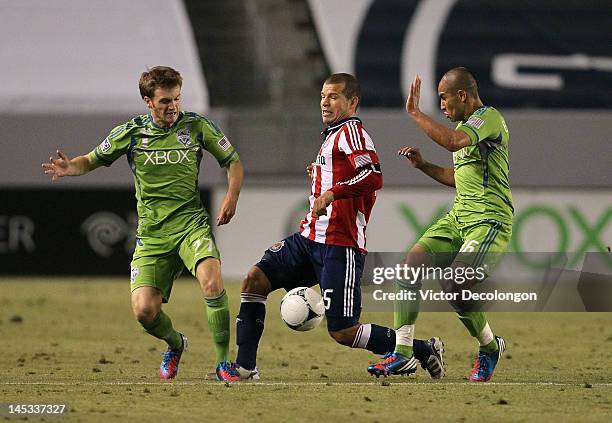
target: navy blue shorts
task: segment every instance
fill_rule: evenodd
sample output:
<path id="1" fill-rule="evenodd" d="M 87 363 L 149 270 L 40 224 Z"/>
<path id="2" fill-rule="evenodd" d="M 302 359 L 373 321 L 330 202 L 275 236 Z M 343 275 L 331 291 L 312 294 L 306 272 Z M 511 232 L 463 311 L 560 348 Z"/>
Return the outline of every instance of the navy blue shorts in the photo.
<path id="1" fill-rule="evenodd" d="M 363 269 L 364 255 L 358 250 L 353 248 L 316 243 L 296 233 L 270 247 L 256 266 L 261 269 L 270 281 L 273 290 L 283 288 L 288 291 L 296 287 L 319 285 L 325 302 L 325 313 L 329 331 L 335 331 L 354 326 L 358 323 L 361 310 L 361 292 L 360 281 Z"/>

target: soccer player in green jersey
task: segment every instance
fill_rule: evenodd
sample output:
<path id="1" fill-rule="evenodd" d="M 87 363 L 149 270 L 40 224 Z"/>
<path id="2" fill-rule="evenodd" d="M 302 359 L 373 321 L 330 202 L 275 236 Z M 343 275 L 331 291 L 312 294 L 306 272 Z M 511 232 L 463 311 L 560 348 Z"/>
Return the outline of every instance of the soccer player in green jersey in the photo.
<path id="1" fill-rule="evenodd" d="M 452 210 L 427 230 L 411 249 L 405 262 L 410 267 L 429 266 L 448 266 L 465 274 L 466 266 L 474 269 L 473 275 L 489 275 L 511 238 L 513 210 L 509 181 L 508 146 L 509 131 L 502 116 L 494 107 L 485 106 L 479 97 L 476 80 L 466 68 L 458 67 L 450 70 L 443 76 L 438 86 L 441 110 L 452 122 L 459 122 L 454 130 L 438 123 L 419 109 L 421 78 L 417 75 L 412 83 L 406 106 L 407 113 L 433 141 L 453 153 L 454 166 L 449 168 L 437 166 L 424 160 L 418 149 L 411 147 L 400 148 L 398 154 L 406 157 L 413 166 L 442 184 L 457 188 Z M 484 312 L 470 311 L 473 304 L 457 301 L 451 302 L 461 321 L 479 344 L 479 351 L 470 377 L 471 381 L 489 381 L 498 361 L 505 349 L 505 340 L 493 334 Z M 396 345 L 394 353 L 380 362 L 368 367 L 370 374 L 383 375 L 411 373 L 416 366 L 413 356 L 414 329 L 419 307 L 408 301 L 395 301 L 394 325 L 396 330 Z M 483 278 L 471 277 L 466 281 L 457 279 L 446 283 L 445 291 L 458 293 L 481 282 Z M 398 283 L 402 289 L 411 289 L 406 284 Z"/>
<path id="2" fill-rule="evenodd" d="M 235 214 L 243 177 L 243 168 L 238 155 L 226 137 L 213 121 L 194 113 L 181 110 L 182 77 L 179 72 L 169 67 L 157 66 L 142 74 L 139 83 L 140 92 L 149 112 L 118 126 L 91 152 L 71 159 L 58 149 L 57 156 L 42 165 L 45 173 L 52 175 L 52 180 L 67 176 L 83 175 L 101 166 L 109 166 L 120 157 L 125 155 L 133 173 L 136 191 L 138 222 L 136 244 L 131 265 L 131 299 L 133 314 L 146 332 L 168 344 L 160 369 L 160 377 L 167 380 L 176 377 L 181 356 L 186 346 L 186 338 L 174 328 L 169 316 L 162 311 L 162 303 L 168 302 L 174 281 L 186 267 L 198 280 L 204 297 L 208 321 L 216 351 L 216 375 L 219 380 L 238 381 L 237 372 L 228 360 L 230 327 L 228 300 L 221 277 L 220 256 L 211 232 L 210 217 L 201 202 L 198 186 L 199 167 L 204 149 L 213 155 L 221 166 L 227 169 L 228 189 L 217 216 L 216 225 L 227 224 Z"/>

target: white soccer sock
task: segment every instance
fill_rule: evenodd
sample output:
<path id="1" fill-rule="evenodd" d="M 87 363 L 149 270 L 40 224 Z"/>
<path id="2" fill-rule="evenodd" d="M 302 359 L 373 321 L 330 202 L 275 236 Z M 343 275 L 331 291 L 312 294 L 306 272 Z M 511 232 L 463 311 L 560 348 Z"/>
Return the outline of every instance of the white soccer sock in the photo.
<path id="1" fill-rule="evenodd" d="M 396 345 L 410 346 L 411 347 L 413 346 L 414 338 L 415 324 L 411 325 L 404 325 L 395 331 L 396 333 Z"/>
<path id="2" fill-rule="evenodd" d="M 371 324 L 361 324 L 355 336 L 352 346 L 352 348 L 361 348 L 366 349 L 370 336 L 371 332 Z"/>
<path id="3" fill-rule="evenodd" d="M 241 303 L 257 302 L 258 303 L 266 304 L 267 297 L 262 295 L 257 294 L 245 293 L 240 293 Z"/>
<path id="4" fill-rule="evenodd" d="M 494 340 L 494 336 L 492 332 L 488 323 L 489 322 L 487 322 L 482 330 L 477 337 L 480 346 L 484 346 L 489 344 L 490 343 Z"/>

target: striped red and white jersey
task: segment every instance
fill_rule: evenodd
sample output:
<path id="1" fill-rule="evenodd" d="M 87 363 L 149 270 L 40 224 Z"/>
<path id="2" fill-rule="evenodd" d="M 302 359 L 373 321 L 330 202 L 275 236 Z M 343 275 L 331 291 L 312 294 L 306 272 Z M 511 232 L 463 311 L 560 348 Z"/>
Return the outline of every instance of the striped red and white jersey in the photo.
<path id="1" fill-rule="evenodd" d="M 382 176 L 378 157 L 372 140 L 358 117 L 352 117 L 340 121 L 323 131 L 324 140 L 316 159 L 311 178 L 310 210 L 300 224 L 301 235 L 316 242 L 327 244 L 357 248 L 366 253 L 366 227 L 376 199 L 376 191 L 382 187 Z M 334 200 L 327 208 L 327 216 L 312 217 L 314 200 L 327 190 L 334 192 Z"/>

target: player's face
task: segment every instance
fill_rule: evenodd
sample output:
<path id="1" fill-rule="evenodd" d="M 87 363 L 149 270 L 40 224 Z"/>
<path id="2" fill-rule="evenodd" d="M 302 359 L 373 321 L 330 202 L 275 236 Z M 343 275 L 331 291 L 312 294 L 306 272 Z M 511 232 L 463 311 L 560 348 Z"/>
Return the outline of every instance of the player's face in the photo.
<path id="1" fill-rule="evenodd" d="M 464 116 L 465 106 L 464 98 L 460 95 L 458 91 L 450 88 L 443 79 L 438 86 L 438 93 L 440 100 L 440 108 L 443 113 L 450 121 L 454 122 L 463 120 Z"/>
<path id="2" fill-rule="evenodd" d="M 156 125 L 162 127 L 170 127 L 175 123 L 179 115 L 181 107 L 181 86 L 177 86 L 173 88 L 157 88 L 154 92 L 153 98 L 145 97 L 144 99 Z"/>
<path id="3" fill-rule="evenodd" d="M 357 96 L 349 100 L 343 93 L 345 84 L 346 83 L 332 84 L 326 84 L 323 85 L 321 93 L 321 100 L 320 104 L 323 124 L 329 125 L 351 116 L 355 115 L 358 101 Z"/>

